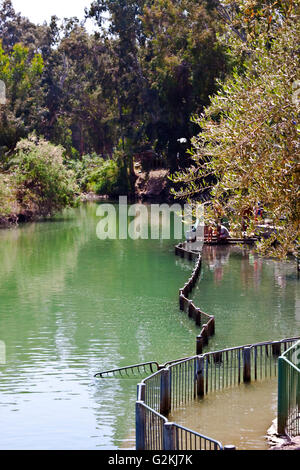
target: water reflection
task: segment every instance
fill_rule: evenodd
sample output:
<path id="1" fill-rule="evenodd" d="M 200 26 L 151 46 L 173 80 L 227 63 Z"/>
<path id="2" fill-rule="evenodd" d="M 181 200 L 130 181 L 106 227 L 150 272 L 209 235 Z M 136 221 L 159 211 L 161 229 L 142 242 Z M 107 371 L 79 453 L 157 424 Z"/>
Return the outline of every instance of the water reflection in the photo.
<path id="1" fill-rule="evenodd" d="M 156 360 L 161 363 L 195 353 L 195 338 L 199 331 L 194 322 L 178 310 L 178 288 L 183 286 L 192 269 L 191 262 L 174 256 L 174 240 L 99 240 L 96 235 L 96 227 L 99 219 L 96 215 L 97 204 L 88 204 L 66 212 L 57 220 L 25 225 L 18 229 L 0 231 L 0 338 L 6 345 L 6 364 L 0 364 L 0 448 L 25 448 L 66 449 L 86 448 L 115 449 L 132 443 L 134 424 L 134 407 L 137 380 L 96 380 L 93 375 L 99 371 L 138 362 Z M 299 292 L 292 265 L 259 260 L 247 250 L 231 247 L 210 247 L 204 253 L 203 272 L 194 293 L 197 303 L 216 317 L 216 335 L 209 347 L 239 344 L 299 334 Z"/>
<path id="2" fill-rule="evenodd" d="M 194 340 L 197 328 L 179 313 L 177 301 L 177 287 L 185 281 L 187 272 L 177 267 L 174 255 L 174 240 L 99 240 L 96 235 L 97 217 L 95 204 L 88 204 L 67 212 L 57 220 L 27 225 L 16 229 L 0 231 L 0 338 L 6 345 L 6 364 L 0 366 L 1 448 L 40 448 L 44 449 L 117 448 L 131 435 L 134 427 L 134 405 L 137 381 L 95 380 L 93 376 L 98 371 L 137 362 L 152 360 L 164 361 L 194 353 Z"/>
<path id="3" fill-rule="evenodd" d="M 201 280 L 193 294 L 195 302 L 206 311 L 215 316 L 216 324 L 216 334 L 210 343 L 209 349 L 227 347 L 255 342 L 280 339 L 286 337 L 296 336 L 300 335 L 299 308 L 299 281 L 294 260 L 278 261 L 260 258 L 249 247 L 227 246 L 205 246 L 203 253 L 203 266 Z"/>

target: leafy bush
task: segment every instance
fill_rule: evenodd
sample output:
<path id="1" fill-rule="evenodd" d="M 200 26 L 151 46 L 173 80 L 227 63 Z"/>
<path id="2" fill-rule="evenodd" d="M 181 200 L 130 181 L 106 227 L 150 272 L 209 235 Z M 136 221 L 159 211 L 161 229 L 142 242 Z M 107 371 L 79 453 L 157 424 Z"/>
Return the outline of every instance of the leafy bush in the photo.
<path id="1" fill-rule="evenodd" d="M 117 196 L 121 194 L 127 194 L 128 192 L 129 185 L 126 166 L 124 166 L 124 159 L 117 152 L 112 159 L 106 160 L 95 154 L 83 156 L 81 161 L 73 161 L 71 164 L 71 168 L 75 171 L 77 181 L 82 191 L 93 192 L 99 195 Z"/>
<path id="2" fill-rule="evenodd" d="M 74 203 L 77 187 L 73 171 L 67 169 L 63 163 L 63 148 L 52 144 L 33 135 L 26 139 L 24 139 L 19 142 L 16 149 L 16 157 L 14 161 L 15 166 L 14 169 L 17 187 L 17 199 L 22 207 L 34 213 L 44 216 L 50 215 Z"/>
<path id="3" fill-rule="evenodd" d="M 79 185 L 81 191 L 86 192 L 90 190 L 89 185 L 90 180 L 93 174 L 99 167 L 103 165 L 104 159 L 98 156 L 98 155 L 94 153 L 92 154 L 83 155 L 81 159 L 71 160 L 67 162 L 68 167 L 75 173 L 76 177 L 77 184 Z"/>
<path id="4" fill-rule="evenodd" d="M 15 192 L 12 184 L 11 177 L 7 175 L 0 174 L 0 223 L 4 223 L 8 222 L 16 208 Z"/>

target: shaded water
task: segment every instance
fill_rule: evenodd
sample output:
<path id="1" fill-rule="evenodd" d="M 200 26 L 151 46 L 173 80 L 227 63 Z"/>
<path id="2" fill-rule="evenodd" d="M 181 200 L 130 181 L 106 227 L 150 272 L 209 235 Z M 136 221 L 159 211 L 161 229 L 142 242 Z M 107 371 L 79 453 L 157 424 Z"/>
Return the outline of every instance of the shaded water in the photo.
<path id="1" fill-rule="evenodd" d="M 191 296 L 195 302 L 203 311 L 215 316 L 216 322 L 216 334 L 209 343 L 209 349 L 213 350 L 263 341 L 276 340 L 300 335 L 300 285 L 294 260 L 286 261 L 285 262 L 259 258 L 246 246 L 242 247 L 234 246 L 206 246 L 203 251 L 203 258 L 201 278 Z"/>
<path id="2" fill-rule="evenodd" d="M 178 288 L 182 286 L 191 272 L 192 264 L 174 256 L 174 240 L 99 240 L 96 235 L 96 227 L 99 219 L 96 215 L 97 204 L 88 204 L 66 212 L 52 221 L 25 225 L 17 229 L 0 231 L 0 341 L 4 342 L 6 350 L 6 362 L 0 366 L 0 449 L 115 449 L 126 446 L 134 446 L 134 408 L 137 380 L 115 379 L 98 380 L 93 377 L 98 371 L 143 361 L 156 360 L 160 363 L 195 353 L 195 339 L 200 330 L 178 308 Z M 247 253 L 241 256 L 238 250 L 215 251 L 216 264 L 205 254 L 202 277 L 195 291 L 196 303 L 216 316 L 216 336 L 210 344 L 210 349 L 299 334 L 300 320 L 296 307 L 299 297 L 295 268 L 292 263 L 260 262 Z M 259 262 L 260 282 L 253 266 Z M 223 272 L 222 277 L 218 270 L 220 261 Z"/>
<path id="3" fill-rule="evenodd" d="M 267 450 L 269 447 L 266 438 L 267 431 L 270 427 L 272 422 L 276 416 L 277 404 L 277 378 L 273 378 L 262 382 L 257 382 L 249 384 L 242 384 L 239 386 L 208 394 L 205 398 L 198 401 L 192 402 L 190 406 L 185 408 L 176 410 L 169 418 L 175 422 L 207 436 L 210 436 L 219 441 L 224 445 L 228 444 L 235 445 L 238 450 Z"/>

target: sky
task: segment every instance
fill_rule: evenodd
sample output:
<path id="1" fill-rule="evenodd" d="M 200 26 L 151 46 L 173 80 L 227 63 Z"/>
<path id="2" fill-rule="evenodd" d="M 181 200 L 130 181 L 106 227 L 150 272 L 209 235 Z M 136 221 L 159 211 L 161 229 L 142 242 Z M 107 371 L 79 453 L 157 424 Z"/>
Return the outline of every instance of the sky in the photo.
<path id="1" fill-rule="evenodd" d="M 34 23 L 42 24 L 46 20 L 48 23 L 52 15 L 55 15 L 59 18 L 76 16 L 80 19 L 84 19 L 84 8 L 89 7 L 93 0 L 51 0 L 47 1 L 37 0 L 12 0 L 12 3 L 16 12 L 20 12 L 24 16 L 28 18 Z M 91 26 L 90 24 L 88 30 Z"/>

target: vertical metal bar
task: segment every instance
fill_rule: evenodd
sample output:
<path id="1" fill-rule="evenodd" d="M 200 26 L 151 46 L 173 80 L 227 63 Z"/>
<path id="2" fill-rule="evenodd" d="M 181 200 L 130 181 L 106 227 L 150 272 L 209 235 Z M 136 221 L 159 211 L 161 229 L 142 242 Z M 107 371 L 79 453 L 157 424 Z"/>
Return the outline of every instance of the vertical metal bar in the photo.
<path id="1" fill-rule="evenodd" d="M 240 367 L 240 349 L 238 349 L 238 383 L 239 385 L 241 380 Z"/>
<path id="2" fill-rule="evenodd" d="M 170 382 L 170 370 L 168 369 L 163 369 L 160 374 L 160 389 L 161 393 L 160 402 L 160 414 L 164 415 L 168 415 L 169 412 L 171 408 L 171 403 Z"/>
<path id="3" fill-rule="evenodd" d="M 255 346 L 254 349 L 254 370 L 255 380 L 257 380 L 257 346 Z"/>
<path id="4" fill-rule="evenodd" d="M 204 395 L 204 360 L 203 356 L 201 356 L 197 358 L 197 395 L 201 397 L 205 396 Z"/>
<path id="5" fill-rule="evenodd" d="M 246 384 L 247 383 L 251 382 L 251 347 L 245 347 L 243 350 L 243 380 Z"/>
<path id="6" fill-rule="evenodd" d="M 143 402 L 137 400 L 136 405 L 136 450 L 145 450 L 145 428 L 146 424 L 145 409 Z"/>
<path id="7" fill-rule="evenodd" d="M 288 417 L 287 394 L 287 375 L 286 371 L 287 367 L 286 368 L 287 364 L 284 359 L 285 358 L 279 357 L 278 362 L 278 420 L 277 418 L 278 426 L 278 435 L 284 435 Z"/>

